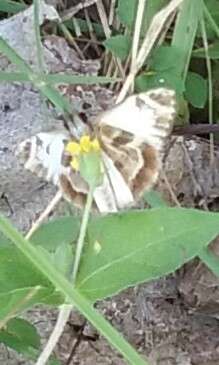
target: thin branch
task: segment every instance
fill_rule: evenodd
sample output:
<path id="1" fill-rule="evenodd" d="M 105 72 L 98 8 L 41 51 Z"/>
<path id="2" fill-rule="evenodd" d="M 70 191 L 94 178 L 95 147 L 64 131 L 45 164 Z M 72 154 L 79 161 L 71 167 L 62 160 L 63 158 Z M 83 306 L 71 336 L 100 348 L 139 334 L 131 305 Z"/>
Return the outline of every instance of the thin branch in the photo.
<path id="1" fill-rule="evenodd" d="M 214 133 L 219 133 L 219 125 L 217 124 L 205 124 L 199 123 L 201 124 L 192 124 L 184 126 L 175 126 L 173 130 L 173 134 L 176 135 L 194 135 Z"/>
<path id="2" fill-rule="evenodd" d="M 59 190 L 51 201 L 43 212 L 37 220 L 36 220 L 31 228 L 25 237 L 27 239 L 29 239 L 32 235 L 39 227 L 46 218 L 48 218 L 49 214 L 54 210 L 55 206 L 59 203 L 62 198 L 62 192 Z"/>
<path id="3" fill-rule="evenodd" d="M 177 197 L 169 181 L 165 172 L 163 171 L 161 171 L 161 175 L 164 181 L 169 192 L 172 199 L 176 205 L 176 206 L 181 207 L 181 205 L 177 198 Z"/>
<path id="4" fill-rule="evenodd" d="M 55 326 L 45 347 L 39 357 L 36 363 L 36 365 L 45 365 L 54 349 L 54 348 L 62 334 L 64 330 L 65 325 L 67 322 L 72 309 L 72 305 L 63 305 L 59 312 Z"/>
<path id="5" fill-rule="evenodd" d="M 102 0 L 98 0 L 100 1 L 96 2 L 96 5 L 101 22 L 106 38 L 109 38 L 111 35 L 111 29 L 110 31 L 107 15 L 104 6 L 102 2 Z"/>
<path id="6" fill-rule="evenodd" d="M 109 15 L 109 25 L 112 25 L 113 23 L 115 12 L 116 4 L 116 0 L 111 0 Z"/>
<path id="7" fill-rule="evenodd" d="M 95 50 L 96 51 L 98 56 L 100 57 L 101 53 L 98 47 L 98 41 L 95 34 L 93 27 L 93 25 L 90 19 L 89 13 L 87 9 L 85 9 L 84 12 L 86 21 L 88 26 L 88 30 L 90 35 L 91 41 L 93 42 Z M 90 45 L 89 43 L 91 42 L 87 43 Z"/>

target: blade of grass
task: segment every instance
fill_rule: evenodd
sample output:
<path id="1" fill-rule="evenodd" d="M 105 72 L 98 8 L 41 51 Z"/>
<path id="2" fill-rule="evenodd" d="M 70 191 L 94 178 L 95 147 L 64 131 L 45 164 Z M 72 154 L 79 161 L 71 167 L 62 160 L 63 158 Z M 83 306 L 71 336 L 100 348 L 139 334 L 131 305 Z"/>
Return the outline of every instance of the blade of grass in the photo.
<path id="1" fill-rule="evenodd" d="M 28 76 L 29 81 L 31 81 L 34 85 L 37 88 L 58 108 L 63 112 L 70 114 L 74 111 L 71 105 L 66 98 L 62 97 L 60 93 L 55 89 L 49 85 L 41 78 L 39 74 L 33 72 L 30 66 L 12 49 L 2 37 L 0 37 L 0 52 L 7 56 L 10 61 L 18 66 L 20 70 Z"/>
<path id="2" fill-rule="evenodd" d="M 217 24 L 213 18 L 207 7 L 204 3 L 203 1 L 203 6 L 204 14 L 206 18 L 206 19 L 214 31 L 217 37 L 219 37 L 219 28 Z"/>
<path id="3" fill-rule="evenodd" d="M 83 84 L 87 85 L 96 84 L 102 83 L 100 84 L 112 83 L 116 82 L 121 81 L 121 78 L 114 78 L 102 76 L 86 76 L 88 75 L 82 76 L 66 74 L 52 74 L 50 75 L 46 75 L 45 77 L 46 81 L 52 84 L 59 84 L 63 83 L 70 84 Z"/>
<path id="4" fill-rule="evenodd" d="M 29 79 L 26 73 L 22 72 L 8 72 L 0 71 L 0 82 L 25 82 L 29 81 Z"/>
<path id="5" fill-rule="evenodd" d="M 40 78 L 46 82 L 52 85 L 53 84 L 64 84 L 62 83 L 69 84 L 83 84 L 87 85 L 98 84 L 106 84 L 121 81 L 121 79 L 119 78 L 115 78 L 100 76 L 88 76 L 86 75 L 82 76 L 78 75 L 62 74 L 58 73 L 56 74 L 40 75 Z M 8 72 L 0 71 L 0 82 L 2 81 L 13 82 L 17 81 L 24 82 L 30 81 L 28 76 L 26 73 L 22 72 Z"/>
<path id="6" fill-rule="evenodd" d="M 188 69 L 194 44 L 196 34 L 199 22 L 201 20 L 203 9 L 203 2 L 199 0 L 183 0 L 175 25 L 172 40 L 172 46 L 176 47 L 180 51 L 181 57 L 178 58 L 176 65 L 176 69 L 181 78 L 185 81 L 187 74 Z"/>
<path id="7" fill-rule="evenodd" d="M 212 72 L 211 61 L 209 55 L 209 51 L 208 42 L 205 24 L 204 17 L 202 17 L 201 22 L 201 27 L 203 43 L 205 51 L 206 61 L 206 65 L 208 76 L 208 114 L 209 124 L 212 125 L 213 123 L 213 87 Z M 214 150 L 214 136 L 211 132 L 210 137 L 210 162 L 212 167 L 214 163 L 214 155 L 215 157 Z"/>
<path id="8" fill-rule="evenodd" d="M 22 11 L 26 9 L 28 7 L 24 4 L 23 4 L 10 0 L 1 0 L 0 5 L 0 10 L 1 12 L 12 13 L 14 14 L 20 11 Z"/>
<path id="9" fill-rule="evenodd" d="M 71 84 L 79 83 L 84 84 L 105 83 L 114 82 L 118 80 L 107 77 L 89 76 L 80 76 L 61 74 L 48 75 L 44 74 L 35 73 L 27 63 L 12 49 L 2 37 L 0 37 L 0 52 L 6 55 L 9 60 L 13 63 L 17 65 L 21 72 L 22 73 L 14 73 L 13 75 L 16 81 L 31 81 L 34 85 L 37 88 L 58 108 L 62 111 L 68 114 L 76 113 L 73 108 L 69 101 L 65 98 L 54 88 L 49 84 L 66 83 L 73 83 Z M 0 81 L 12 81 L 12 76 L 10 76 L 6 73 L 0 71 Z"/>
<path id="10" fill-rule="evenodd" d="M 101 24 L 97 23 L 93 21 L 92 22 L 92 26 L 95 33 L 98 38 L 101 39 L 101 38 L 104 39 L 104 32 Z M 82 32 L 84 33 L 88 33 L 89 31 L 89 27 L 86 21 L 86 20 L 78 18 L 78 23 Z M 67 20 L 69 21 L 65 21 L 64 23 L 68 29 L 70 29 L 75 35 L 75 30 L 73 24 L 71 20 Z"/>
<path id="11" fill-rule="evenodd" d="M 51 264 L 50 260 L 20 234 L 10 223 L 4 216 L 0 216 L 0 231 L 13 242 L 16 246 L 39 270 L 52 282 L 56 289 L 62 292 L 69 301 L 71 303 L 90 321 L 111 344 L 113 346 L 119 351 L 130 364 L 135 365 L 149 365 L 141 357 L 110 324 L 110 323 L 105 320 L 92 306 L 78 291 L 74 289 L 71 283 Z"/>

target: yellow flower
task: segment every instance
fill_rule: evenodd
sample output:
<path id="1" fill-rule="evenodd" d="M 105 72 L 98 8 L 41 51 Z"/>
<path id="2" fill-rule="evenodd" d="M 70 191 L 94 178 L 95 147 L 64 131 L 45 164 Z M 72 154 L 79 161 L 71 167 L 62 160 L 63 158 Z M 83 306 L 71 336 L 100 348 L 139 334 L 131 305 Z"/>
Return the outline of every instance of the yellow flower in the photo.
<path id="1" fill-rule="evenodd" d="M 71 141 L 71 142 L 68 143 L 66 147 L 66 152 L 68 152 L 72 155 L 79 155 L 81 151 L 81 147 L 79 143 Z"/>
<path id="2" fill-rule="evenodd" d="M 78 171 L 79 169 L 79 159 L 76 157 L 75 157 L 71 160 L 71 164 L 70 162 L 72 168 L 74 168 L 72 169 Z"/>
<path id="3" fill-rule="evenodd" d="M 74 156 L 78 156 L 82 153 L 88 153 L 91 151 L 99 152 L 100 150 L 100 145 L 98 139 L 96 138 L 92 140 L 91 140 L 89 135 L 85 135 L 83 136 L 82 136 L 79 143 L 72 141 L 67 144 L 66 148 L 66 152 L 67 152 Z"/>
<path id="4" fill-rule="evenodd" d="M 90 151 L 91 147 L 91 143 L 92 143 L 89 135 L 85 135 L 81 137 L 80 142 L 80 147 L 82 152 L 88 153 Z"/>
<path id="5" fill-rule="evenodd" d="M 99 152 L 100 150 L 100 146 L 99 142 L 97 138 L 96 138 L 92 141 L 91 142 L 91 147 L 95 152 Z"/>
<path id="6" fill-rule="evenodd" d="M 72 166 L 73 170 L 79 171 L 80 167 L 80 161 L 82 157 L 92 152 L 97 154 L 101 150 L 99 142 L 97 138 L 94 138 L 92 141 L 89 135 L 85 135 L 80 138 L 80 139 L 79 143 L 74 141 L 69 142 L 66 147 L 65 149 L 72 157 L 71 164 L 71 168 Z"/>

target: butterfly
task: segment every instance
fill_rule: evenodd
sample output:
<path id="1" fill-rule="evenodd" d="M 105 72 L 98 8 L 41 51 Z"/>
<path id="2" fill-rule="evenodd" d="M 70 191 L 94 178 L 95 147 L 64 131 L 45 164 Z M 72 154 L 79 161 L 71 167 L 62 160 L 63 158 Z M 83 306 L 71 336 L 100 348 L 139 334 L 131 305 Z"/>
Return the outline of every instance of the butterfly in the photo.
<path id="1" fill-rule="evenodd" d="M 172 129 L 176 113 L 175 91 L 164 88 L 158 88 L 130 96 L 122 102 L 99 114 L 95 120 L 92 134 L 98 139 L 101 147 L 101 153 L 104 169 L 103 183 L 94 190 L 94 203 L 100 212 L 113 212 L 134 205 L 146 190 L 148 190 L 156 183 L 161 167 L 162 153 Z M 69 201 L 73 201 L 75 205 L 81 207 L 85 204 L 88 186 L 81 176 L 79 172 L 72 169 L 66 154 L 65 146 L 71 140 L 76 140 L 75 136 L 64 127 L 48 132 L 42 132 L 23 141 L 18 147 L 17 154 L 23 162 L 25 168 L 35 173 L 40 177 L 57 185 Z"/>

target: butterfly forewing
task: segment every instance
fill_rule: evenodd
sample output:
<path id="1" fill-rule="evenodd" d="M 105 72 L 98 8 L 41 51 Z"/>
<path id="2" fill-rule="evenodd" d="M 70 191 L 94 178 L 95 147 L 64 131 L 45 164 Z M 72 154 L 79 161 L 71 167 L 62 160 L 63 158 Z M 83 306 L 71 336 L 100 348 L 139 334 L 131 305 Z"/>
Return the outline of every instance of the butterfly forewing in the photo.
<path id="1" fill-rule="evenodd" d="M 99 137 L 103 149 L 114 163 L 115 167 L 119 170 L 135 199 L 139 198 L 143 192 L 149 189 L 153 186 L 157 179 L 161 164 L 161 153 L 165 145 L 167 138 L 171 132 L 175 116 L 175 94 L 172 90 L 164 89 L 157 89 L 147 92 L 132 96 L 128 98 L 122 103 L 101 115 L 98 126 Z M 118 184 L 113 188 L 117 190 L 117 196 L 121 195 L 123 190 L 122 186 Z M 121 201 L 120 208 L 129 205 L 127 198 L 127 204 Z"/>
<path id="2" fill-rule="evenodd" d="M 160 150 L 163 146 L 165 142 L 165 138 L 170 134 L 173 124 L 176 112 L 175 93 L 171 90 L 163 88 L 160 88 L 128 97 L 125 101 L 100 115 L 99 121 L 99 125 L 106 125 L 125 131 Z"/>

